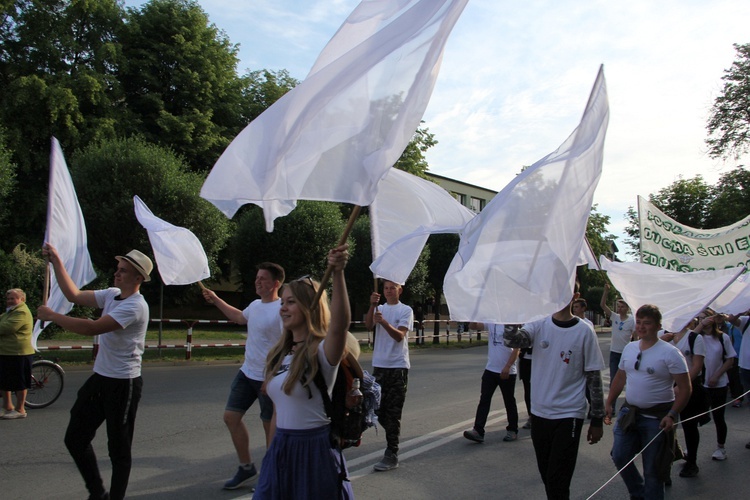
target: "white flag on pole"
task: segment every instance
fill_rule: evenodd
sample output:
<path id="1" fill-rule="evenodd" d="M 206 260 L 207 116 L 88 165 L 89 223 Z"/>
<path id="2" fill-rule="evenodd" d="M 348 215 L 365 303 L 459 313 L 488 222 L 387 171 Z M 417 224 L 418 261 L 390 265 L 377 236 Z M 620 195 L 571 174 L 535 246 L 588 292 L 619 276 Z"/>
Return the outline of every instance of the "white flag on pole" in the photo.
<path id="1" fill-rule="evenodd" d="M 606 84 L 602 68 L 600 68 L 580 124 L 570 136 L 557 150 L 538 161 L 510 182 L 461 233 L 461 244 L 445 278 L 444 289 L 452 320 L 506 324 L 527 322 L 543 318 L 565 306 L 572 298 L 576 266 L 580 256 L 595 189 L 601 174 L 604 142 L 609 116 Z"/>
<path id="2" fill-rule="evenodd" d="M 665 330 L 674 332 L 679 331 L 688 324 L 690 320 L 717 299 L 735 280 L 745 269 L 744 267 L 710 271 L 697 271 L 689 273 L 679 272 L 635 262 L 613 262 L 601 255 L 600 260 L 602 269 L 606 271 L 611 282 L 634 313 L 644 304 L 655 304 L 662 312 L 662 326 Z"/>
<path id="3" fill-rule="evenodd" d="M 139 222 L 147 231 L 161 278 L 165 285 L 186 285 L 198 282 L 210 276 L 208 261 L 204 250 L 198 238 L 186 228 L 175 226 L 155 216 L 142 200 L 134 195 L 135 215 Z"/>
<path id="4" fill-rule="evenodd" d="M 445 233 L 457 233 L 476 215 L 452 197 L 445 189 L 434 183 L 397 169 L 390 169 L 377 188 L 378 192 L 370 208 L 373 261 L 370 267 L 375 275 L 397 283 L 404 284 L 411 272 L 430 234 Z"/>
<path id="5" fill-rule="evenodd" d="M 298 199 L 344 202 L 363 206 L 372 204 L 381 177 L 397 161 L 419 125 L 436 81 L 446 39 L 468 0 L 362 0 L 321 53 L 307 78 L 249 124 L 230 144 L 214 166 L 202 188 L 201 195 L 231 218 L 242 204 L 253 203 L 263 207 L 267 230 L 272 231 L 274 219 L 292 212 Z"/>
<path id="6" fill-rule="evenodd" d="M 714 310 L 721 313 L 736 315 L 741 315 L 750 309 L 750 274 L 746 272 L 740 276 L 720 295 L 711 303 L 710 307 Z"/>
<path id="7" fill-rule="evenodd" d="M 96 276 L 87 247 L 87 235 L 85 223 L 70 174 L 60 145 L 56 138 L 52 137 L 51 142 L 49 187 L 47 218 L 47 225 L 45 233 L 45 241 L 56 248 L 62 262 L 75 285 L 80 288 L 94 280 Z M 61 314 L 67 314 L 74 307 L 64 296 L 58 285 L 54 272 L 50 269 L 50 289 L 47 304 L 52 310 Z M 38 336 L 47 324 L 37 321 L 34 327 L 32 338 L 32 345 L 36 351 Z"/>

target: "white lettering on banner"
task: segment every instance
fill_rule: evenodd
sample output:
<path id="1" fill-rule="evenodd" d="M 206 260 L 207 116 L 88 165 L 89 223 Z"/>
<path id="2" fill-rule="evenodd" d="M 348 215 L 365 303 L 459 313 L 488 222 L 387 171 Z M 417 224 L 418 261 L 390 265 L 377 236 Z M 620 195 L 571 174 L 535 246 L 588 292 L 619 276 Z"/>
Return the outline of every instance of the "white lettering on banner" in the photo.
<path id="1" fill-rule="evenodd" d="M 639 217 L 641 240 L 641 261 L 646 264 L 683 272 L 731 268 L 746 265 L 750 262 L 750 216 L 731 225 L 713 230 L 697 229 L 680 224 L 662 212 L 646 199 L 639 197 Z"/>

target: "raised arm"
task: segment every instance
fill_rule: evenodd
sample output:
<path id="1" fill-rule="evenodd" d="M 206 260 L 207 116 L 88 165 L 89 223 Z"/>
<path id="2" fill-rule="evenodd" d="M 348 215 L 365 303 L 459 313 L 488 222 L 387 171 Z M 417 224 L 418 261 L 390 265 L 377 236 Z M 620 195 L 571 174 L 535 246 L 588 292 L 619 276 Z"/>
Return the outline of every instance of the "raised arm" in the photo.
<path id="1" fill-rule="evenodd" d="M 324 347 L 327 360 L 332 365 L 339 364 L 343 355 L 347 334 L 351 321 L 351 313 L 344 273 L 348 258 L 348 245 L 344 244 L 331 250 L 328 256 L 328 264 L 332 269 L 332 293 L 330 307 L 331 317 Z"/>
<path id="2" fill-rule="evenodd" d="M 218 296 L 214 291 L 204 288 L 202 292 L 204 298 L 208 303 L 216 306 L 225 316 L 228 320 L 241 325 L 247 324 L 247 320 L 242 311 L 230 305 L 220 298 Z"/>
<path id="3" fill-rule="evenodd" d="M 63 294 L 69 302 L 80 305 L 97 308 L 99 307 L 96 301 L 95 295 L 93 291 L 81 291 L 70 277 L 55 247 L 48 243 L 45 243 L 42 248 L 42 255 L 48 258 L 53 267 L 58 285 Z"/>
<path id="4" fill-rule="evenodd" d="M 105 315 L 95 320 L 83 318 L 77 318 L 57 313 L 47 306 L 40 306 L 37 310 L 37 318 L 43 321 L 50 321 L 54 322 L 64 329 L 68 331 L 87 336 L 94 336 L 114 331 L 121 330 L 123 327 L 109 315 Z"/>
<path id="5" fill-rule="evenodd" d="M 607 306 L 608 293 L 610 289 L 610 285 L 607 283 L 605 283 L 603 290 L 602 296 L 600 301 L 600 305 L 608 319 L 612 313 L 611 309 Z"/>

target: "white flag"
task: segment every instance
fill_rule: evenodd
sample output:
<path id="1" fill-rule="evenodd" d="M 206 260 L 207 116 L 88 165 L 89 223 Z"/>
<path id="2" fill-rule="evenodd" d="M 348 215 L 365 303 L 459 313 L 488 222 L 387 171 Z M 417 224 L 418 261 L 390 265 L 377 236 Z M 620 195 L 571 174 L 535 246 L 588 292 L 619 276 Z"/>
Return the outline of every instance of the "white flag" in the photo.
<path id="1" fill-rule="evenodd" d="M 468 0 L 364 0 L 355 9 L 323 50 L 307 78 L 275 103 L 245 128 L 222 154 L 202 187 L 201 195 L 230 217 L 244 204 L 253 203 L 263 207 L 267 230 L 272 231 L 274 219 L 292 212 L 298 199 L 344 202 L 363 206 L 372 204 L 380 179 L 398 159 L 418 127 L 434 87 L 447 37 Z"/>
<path id="2" fill-rule="evenodd" d="M 437 184 L 397 169 L 391 169 L 378 186 L 378 192 L 370 208 L 373 262 L 370 268 L 377 276 L 397 283 L 404 284 L 411 272 L 430 234 L 443 233 L 457 233 L 476 215 L 471 211 L 462 205 L 445 190 Z"/>
<path id="3" fill-rule="evenodd" d="M 655 304 L 662 312 L 662 326 L 665 330 L 674 332 L 679 331 L 684 327 L 701 311 L 707 307 L 743 272 L 745 268 L 734 268 L 712 271 L 699 271 L 684 273 L 635 262 L 613 262 L 601 255 L 600 260 L 602 269 L 606 271 L 611 282 L 634 313 L 644 304 Z"/>
<path id="4" fill-rule="evenodd" d="M 139 222 L 147 231 L 161 278 L 165 285 L 185 285 L 195 283 L 210 277 L 210 273 L 206 254 L 199 240 L 192 232 L 185 228 L 175 226 L 155 216 L 140 198 L 134 195 L 135 215 Z"/>
<path id="5" fill-rule="evenodd" d="M 87 235 L 85 223 L 69 171 L 60 145 L 56 138 L 52 137 L 51 143 L 49 189 L 47 220 L 45 240 L 56 248 L 62 262 L 75 285 L 80 288 L 94 280 L 96 276 L 87 247 Z M 57 313 L 66 314 L 74 307 L 64 296 L 58 285 L 54 272 L 50 269 L 50 289 L 47 306 Z M 47 324 L 37 321 L 34 327 L 32 338 L 32 345 L 36 351 L 38 336 Z"/>
<path id="6" fill-rule="evenodd" d="M 601 174 L 604 142 L 609 115 L 606 85 L 601 67 L 580 124 L 566 141 L 555 151 L 537 162 L 510 182 L 462 232 L 460 246 L 445 278 L 444 289 L 452 320 L 505 324 L 523 323 L 543 318 L 563 308 L 572 298 L 576 265 L 580 256 L 595 189 Z"/>
<path id="7" fill-rule="evenodd" d="M 746 272 L 734 281 L 710 306 L 715 311 L 727 314 L 738 315 L 742 315 L 750 309 L 750 274 Z"/>

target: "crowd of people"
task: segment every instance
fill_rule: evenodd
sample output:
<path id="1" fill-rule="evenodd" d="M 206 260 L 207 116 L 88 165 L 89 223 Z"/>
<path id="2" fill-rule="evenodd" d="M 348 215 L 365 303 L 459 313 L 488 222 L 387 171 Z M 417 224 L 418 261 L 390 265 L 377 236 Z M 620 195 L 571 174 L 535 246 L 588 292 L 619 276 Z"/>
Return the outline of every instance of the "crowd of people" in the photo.
<path id="1" fill-rule="evenodd" d="M 681 456 L 685 461 L 678 476 L 688 478 L 698 475 L 699 426 L 713 420 L 717 436 L 712 460 L 726 460 L 727 427 L 724 416 L 726 404 L 743 405 L 743 392 L 750 389 L 750 341 L 742 342 L 750 316 L 727 316 L 705 309 L 679 333 L 662 331 L 659 307 L 645 304 L 632 314 L 623 299 L 617 299 L 614 313 L 607 305 L 609 287 L 605 287 L 600 306 L 613 326 L 609 361 L 610 385 L 606 398 L 601 375 L 606 366 L 593 325 L 586 317 L 587 305 L 575 289 L 569 304 L 547 318 L 522 325 L 470 323 L 469 328 L 488 332 L 488 361 L 481 376 L 480 395 L 472 428 L 463 433 L 467 440 L 483 443 L 493 395 L 499 387 L 508 418 L 503 442 L 518 440 L 519 414 L 515 396 L 516 377 L 522 380 L 528 420 L 521 428 L 529 429 L 540 476 L 548 498 L 569 498 L 584 423 L 590 420 L 585 439 L 592 445 L 602 440 L 605 425 L 614 425 L 611 457 L 632 498 L 663 499 L 665 485 L 671 482 L 671 464 Z M 234 490 L 257 478 L 254 498 L 354 498 L 343 455 L 331 441 L 323 393 L 327 387 L 329 401 L 339 365 L 346 354 L 351 316 L 344 274 L 348 256 L 347 245 L 340 245 L 327 254 L 333 282 L 330 300 L 318 281 L 308 276 L 286 282 L 284 268 L 268 261 L 256 266 L 255 290 L 259 298 L 240 311 L 206 288 L 202 296 L 232 322 L 247 325 L 245 360 L 231 384 L 223 417 L 239 462 L 233 476 L 224 483 L 224 489 Z M 94 291 L 78 290 L 53 246 L 43 246 L 64 296 L 72 303 L 103 309 L 97 320 L 70 317 L 40 305 L 36 317 L 82 335 L 99 336 L 99 349 L 91 376 L 77 394 L 64 440 L 92 498 L 125 498 L 132 461 L 131 447 L 142 386 L 141 364 L 149 312 L 139 287 L 150 280 L 153 263 L 137 249 L 117 258 L 113 287 Z M 374 331 L 373 374 L 382 391 L 377 420 L 385 431 L 386 449 L 372 470 L 380 473 L 398 468 L 402 414 L 408 386 L 410 333 L 414 327 L 414 311 L 400 301 L 402 285 L 384 280 L 382 292 L 373 291 L 364 325 Z M 34 350 L 31 346 L 32 318 L 21 289 L 6 291 L 6 312 L 0 315 L 0 389 L 3 393 L 2 419 L 25 418 L 24 400 L 29 383 Z M 257 400 L 266 449 L 261 465 L 254 463 L 244 416 Z M 99 426 L 106 422 L 112 473 L 110 487 L 105 488 L 91 443 Z M 678 423 L 684 435 L 685 453 L 679 448 Z M 642 473 L 631 459 L 641 454 Z M 322 376 L 324 387 L 313 382 Z M 625 391 L 619 409 L 615 404 Z"/>

